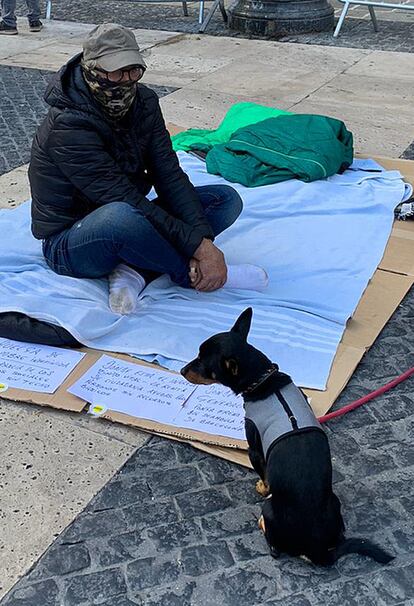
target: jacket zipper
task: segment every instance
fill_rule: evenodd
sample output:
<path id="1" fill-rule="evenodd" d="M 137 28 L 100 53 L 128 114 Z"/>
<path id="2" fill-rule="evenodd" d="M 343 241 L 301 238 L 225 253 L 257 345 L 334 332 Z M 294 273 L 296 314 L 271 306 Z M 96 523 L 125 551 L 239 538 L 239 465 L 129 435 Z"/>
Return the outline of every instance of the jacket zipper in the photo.
<path id="1" fill-rule="evenodd" d="M 328 176 L 327 175 L 326 171 L 323 165 L 317 161 L 308 158 L 298 157 L 293 156 L 280 152 L 261 146 L 255 145 L 245 141 L 236 139 L 233 139 L 229 142 L 236 142 L 244 144 L 255 148 L 260 149 L 276 154 L 281 155 L 288 158 L 298 160 L 302 160 L 306 161 L 311 162 L 317 165 L 322 169 L 324 177 Z"/>

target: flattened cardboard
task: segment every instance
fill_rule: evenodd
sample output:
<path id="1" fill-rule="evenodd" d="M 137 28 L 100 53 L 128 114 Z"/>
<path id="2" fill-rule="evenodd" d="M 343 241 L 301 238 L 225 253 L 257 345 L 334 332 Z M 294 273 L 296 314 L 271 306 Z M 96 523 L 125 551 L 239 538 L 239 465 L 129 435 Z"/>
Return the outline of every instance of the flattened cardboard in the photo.
<path id="1" fill-rule="evenodd" d="M 40 405 L 80 413 L 85 408 L 86 402 L 83 400 L 67 392 L 67 388 L 74 382 L 74 377 L 78 378 L 83 375 L 96 360 L 100 357 L 101 353 L 87 348 L 82 348 L 78 350 L 87 353 L 69 375 L 63 383 L 53 394 L 49 394 L 33 391 L 9 387 L 6 391 L 0 394 L 1 399 Z"/>
<path id="2" fill-rule="evenodd" d="M 199 450 L 226 460 L 243 466 L 252 469 L 252 466 L 249 459 L 247 452 L 244 450 L 231 449 L 225 448 L 218 446 L 211 446 L 211 445 L 198 442 L 190 442 L 191 445 Z"/>
<path id="3" fill-rule="evenodd" d="M 155 433 L 166 436 L 173 435 L 182 440 L 189 441 L 203 442 L 209 444 L 220 445 L 224 447 L 238 449 L 246 449 L 247 445 L 245 440 L 239 440 L 198 431 L 185 428 L 181 428 L 145 419 L 138 418 L 131 415 L 108 409 L 100 418 L 127 425 L 136 427 L 146 432 Z M 70 396 L 78 400 L 82 404 L 81 411 L 87 403 L 83 400 L 65 391 L 68 387 L 73 385 L 103 354 L 139 365 L 149 366 L 161 371 L 160 365 L 151 364 L 124 354 L 118 354 L 110 352 L 104 352 L 83 348 L 82 351 L 88 352 L 84 359 L 87 359 L 82 369 L 76 368 L 69 376 L 64 386 L 61 386 L 54 395 L 61 393 L 62 401 L 62 405 L 58 405 L 48 404 L 56 408 L 66 409 L 65 404 L 66 396 Z M 161 369 L 165 371 L 176 374 L 167 369 Z M 38 394 L 39 397 L 47 394 Z M 7 391 L 5 394 L 7 399 Z"/>
<path id="4" fill-rule="evenodd" d="M 385 270 L 410 276 L 414 276 L 414 236 L 413 221 L 396 221 L 382 259 L 379 265 L 379 269 Z M 410 160 L 394 159 L 378 156 L 372 157 L 382 166 L 388 170 L 398 170 L 404 177 L 405 181 L 409 183 L 414 187 L 414 162 Z M 366 154 L 356 154 L 357 157 L 368 158 Z"/>
<path id="5" fill-rule="evenodd" d="M 394 224 L 384 255 L 380 263 L 379 268 L 386 271 L 414 277 L 414 230 L 412 229 L 413 221 L 399 221 Z"/>
<path id="6" fill-rule="evenodd" d="M 328 381 L 326 391 L 306 389 L 306 393 L 312 398 L 312 407 L 318 416 L 325 414 L 333 404 L 345 386 L 364 354 L 373 343 L 386 323 L 414 282 L 414 221 L 399 222 L 395 223 L 382 260 L 364 293 L 353 316 L 349 321 L 334 359 Z M 142 430 L 181 441 L 185 441 L 204 451 L 245 466 L 250 467 L 246 451 L 246 442 L 178 428 L 144 420 L 112 411 L 106 411 L 104 418 L 113 421 L 134 426 Z M 54 407 L 60 409 L 80 412 L 84 409 L 86 402 L 68 393 L 66 389 L 81 377 L 99 356 L 105 354 L 136 363 L 157 367 L 126 355 L 81 348 L 87 354 L 56 392 L 51 395 L 11 388 L 1 394 L 1 398 Z M 375 157 L 380 164 L 389 170 L 399 170 L 406 180 L 414 184 L 414 161 Z M 184 129 L 174 125 L 169 125 L 170 134 L 174 134 Z"/>
<path id="7" fill-rule="evenodd" d="M 157 434 L 165 437 L 171 435 L 183 441 L 198 442 L 225 447 L 229 449 L 247 449 L 247 444 L 245 440 L 239 440 L 231 438 L 188 429 L 186 428 L 181 428 L 157 422 L 139 418 L 112 410 L 108 410 L 102 417 L 111 421 L 117 422 L 133 426 L 148 432 Z"/>
<path id="8" fill-rule="evenodd" d="M 401 301 L 409 291 L 414 281 L 413 277 L 379 269 L 374 274 L 363 295 L 352 318 L 348 322 L 340 344 L 367 350 L 373 344 L 377 337 L 396 309 L 395 300 Z"/>
<path id="9" fill-rule="evenodd" d="M 324 391 L 309 389 L 303 389 L 307 396 L 311 398 L 311 406 L 316 416 L 319 417 L 327 413 L 345 387 L 364 354 L 366 349 L 362 347 L 356 347 L 352 345 L 346 345 L 341 341 L 336 352 L 327 384 L 327 389 Z"/>
<path id="10" fill-rule="evenodd" d="M 381 156 L 375 156 L 363 154 L 357 152 L 355 155 L 356 158 L 371 158 L 377 161 L 383 167 L 388 170 L 396 170 L 400 171 L 402 175 L 404 175 L 405 180 L 413 185 L 414 185 L 414 164 L 413 160 L 397 159 Z"/>

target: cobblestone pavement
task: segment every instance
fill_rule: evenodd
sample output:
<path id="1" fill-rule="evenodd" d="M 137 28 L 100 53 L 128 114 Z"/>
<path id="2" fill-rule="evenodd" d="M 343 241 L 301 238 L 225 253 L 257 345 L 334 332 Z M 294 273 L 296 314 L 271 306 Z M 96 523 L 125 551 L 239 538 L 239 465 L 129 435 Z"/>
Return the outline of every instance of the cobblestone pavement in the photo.
<path id="1" fill-rule="evenodd" d="M 285 42 L 292 42 L 333 46 L 338 46 L 376 50 L 405 52 L 414 53 L 414 22 L 410 22 L 383 20 L 379 22 L 379 33 L 373 31 L 372 25 L 368 20 L 352 18 L 345 21 L 338 38 L 335 40 L 330 32 L 326 32 L 318 34 L 305 34 L 301 36 L 290 36 L 281 38 L 280 41 Z"/>
<path id="2" fill-rule="evenodd" d="M 250 471 L 199 452 L 188 446 L 154 437 L 132 457 L 3 600 L 0 606 L 278 606 L 414 606 L 414 451 L 412 444 L 414 425 L 413 377 L 395 389 L 347 416 L 330 423 L 327 429 L 334 457 L 335 489 L 343 503 L 348 535 L 366 536 L 386 547 L 398 557 L 388 566 L 383 567 L 358 556 L 343 557 L 333 568 L 324 570 L 290 558 L 272 559 L 257 528 L 260 500 L 254 489 L 255 475 Z M 365 394 L 414 365 L 414 295 L 413 291 L 406 298 L 358 368 L 336 406 L 342 405 Z M 30 114 L 32 122 L 27 125 L 13 114 L 6 116 L 9 127 L 16 121 L 23 125 L 18 153 L 27 154 L 31 133 L 44 112 L 39 96 L 49 73 L 17 68 L 0 68 L 0 77 L 13 102 L 4 104 L 3 88 L 1 108 L 14 108 L 17 116 Z M 414 158 L 414 145 L 405 151 L 405 157 Z"/>
<path id="3" fill-rule="evenodd" d="M 413 378 L 368 405 L 329 424 L 327 428 L 334 459 L 335 489 L 342 501 L 349 535 L 369 537 L 390 550 L 397 557 L 390 565 L 383 567 L 367 559 L 354 555 L 343 558 L 331 569 L 316 568 L 300 560 L 285 557 L 275 560 L 270 557 L 264 539 L 256 528 L 261 502 L 254 489 L 255 477 L 253 472 L 197 451 L 189 446 L 154 437 L 136 453 L 57 540 L 33 568 L 1 602 L 1 606 L 134 606 L 277 606 L 359 606 L 414 605 L 414 451 L 412 445 L 414 426 Z M 414 364 L 414 296 L 413 292 L 405 300 L 359 367 L 337 405 L 342 405 L 368 392 Z"/>
<path id="4" fill-rule="evenodd" d="M 14 67 L 0 66 L 0 175 L 28 162 L 30 158 L 30 150 L 32 139 L 38 125 L 46 113 L 47 106 L 43 99 L 45 89 L 52 72 L 42 70 Z M 161 97 L 173 92 L 177 88 L 152 85 L 148 85 Z"/>
<path id="5" fill-rule="evenodd" d="M 1 134 L 0 141 L 0 175 L 26 163 L 29 159 L 31 142 L 37 126 L 46 111 L 46 105 L 43 100 L 43 96 L 50 72 L 39 70 L 0 66 L 0 130 Z"/>
<path id="6" fill-rule="evenodd" d="M 53 0 L 53 18 L 81 22 L 98 23 L 113 21 L 135 28 L 158 29 L 194 33 L 198 31 L 197 17 L 199 4 L 193 1 L 188 4 L 189 17 L 184 16 L 180 2 L 164 2 L 128 0 L 97 0 L 93 2 L 80 2 L 76 0 Z M 382 50 L 410 52 L 414 52 L 414 14 L 407 11 L 385 10 L 377 11 L 380 32 L 374 33 L 366 8 L 352 7 L 349 12 L 351 16 L 346 19 L 339 38 L 335 40 L 332 36 L 332 32 L 285 37 L 279 39 L 284 42 L 295 42 Z M 217 10 L 207 30 L 207 34 L 223 36 L 240 36 L 240 33 L 228 30 Z M 23 0 L 18 0 L 18 14 L 23 15 L 27 12 Z M 344 6 L 333 1 L 337 17 Z M 211 3 L 206 2 L 207 10 Z"/>

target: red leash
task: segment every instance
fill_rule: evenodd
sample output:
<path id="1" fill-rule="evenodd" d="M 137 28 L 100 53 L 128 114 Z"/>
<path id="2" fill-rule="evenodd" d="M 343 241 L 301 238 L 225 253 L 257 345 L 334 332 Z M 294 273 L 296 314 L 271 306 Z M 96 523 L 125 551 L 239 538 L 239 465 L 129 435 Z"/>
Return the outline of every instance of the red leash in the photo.
<path id="1" fill-rule="evenodd" d="M 414 366 L 401 375 L 385 385 L 340 409 L 322 416 L 317 419 L 322 423 L 324 423 L 332 419 L 343 415 L 361 406 L 367 402 L 395 387 L 395 386 L 404 381 L 414 374 Z"/>

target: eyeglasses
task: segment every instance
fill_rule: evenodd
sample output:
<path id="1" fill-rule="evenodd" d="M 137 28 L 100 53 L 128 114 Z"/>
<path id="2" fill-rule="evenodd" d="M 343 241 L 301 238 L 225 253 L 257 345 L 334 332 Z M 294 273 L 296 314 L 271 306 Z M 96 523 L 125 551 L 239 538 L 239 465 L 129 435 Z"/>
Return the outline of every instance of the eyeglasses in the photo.
<path id="1" fill-rule="evenodd" d="M 132 82 L 136 82 L 141 79 L 145 71 L 143 67 L 139 66 L 131 66 L 133 67 L 128 67 L 109 72 L 99 69 L 99 73 L 107 80 L 111 82 L 118 83 L 125 80 L 125 75 L 128 74 L 128 80 Z"/>

